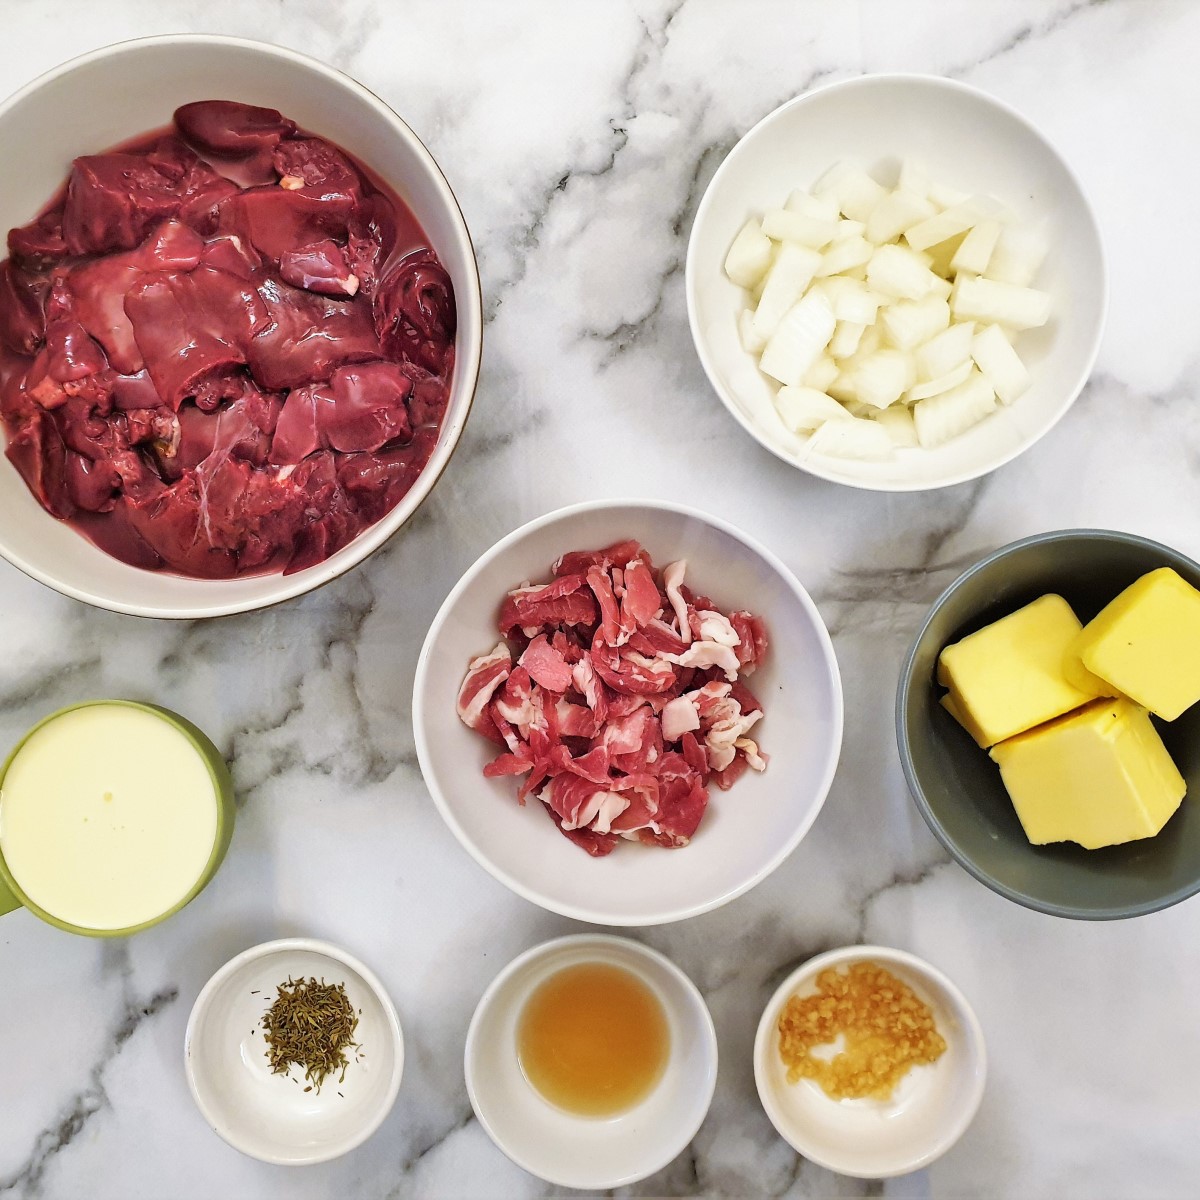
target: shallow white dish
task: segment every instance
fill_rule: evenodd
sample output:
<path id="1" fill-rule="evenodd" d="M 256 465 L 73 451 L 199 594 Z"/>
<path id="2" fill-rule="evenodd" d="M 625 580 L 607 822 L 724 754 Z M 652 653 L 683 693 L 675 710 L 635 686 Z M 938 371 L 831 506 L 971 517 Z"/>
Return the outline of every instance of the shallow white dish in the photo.
<path id="1" fill-rule="evenodd" d="M 556 1186 L 602 1190 L 629 1185 L 663 1168 L 685 1149 L 705 1118 L 714 1092 L 717 1072 L 717 1042 L 711 1016 L 696 986 L 667 958 L 635 941 L 606 935 L 577 935 L 540 944 L 513 960 L 488 987 L 477 1007 L 468 1030 L 464 1062 L 467 1090 L 476 1116 L 495 1144 L 519 1166 Z M 574 1117 L 544 1100 L 525 1079 L 515 1050 L 518 1017 L 531 992 L 549 975 L 578 962 L 604 962 L 629 969 L 655 992 L 667 1015 L 671 1039 L 670 1058 L 656 1090 L 635 1107 L 612 1118 Z"/>
<path id="2" fill-rule="evenodd" d="M 693 341 L 713 388 L 742 427 L 778 457 L 824 479 L 869 489 L 903 491 L 946 486 L 984 475 L 1029 448 L 1055 425 L 1078 396 L 1095 362 L 1107 311 L 1108 290 L 1105 260 L 1096 218 L 1076 176 L 1055 149 L 1022 115 L 994 97 L 961 83 L 935 76 L 869 75 L 819 88 L 781 105 L 745 134 L 715 173 L 698 208 L 686 257 L 686 294 Z M 740 343 L 736 318 L 747 303 L 746 292 L 727 278 L 722 267 L 732 240 L 748 218 L 783 203 L 792 188 L 811 186 L 836 161 L 852 161 L 893 186 L 901 157 L 923 162 L 932 177 L 960 190 L 993 195 L 1010 209 L 1022 226 L 1046 232 L 1051 251 L 1034 284 L 1054 297 L 1050 324 L 1022 334 L 1016 345 L 1032 376 L 1032 387 L 1017 401 L 941 447 L 898 451 L 891 462 L 859 462 L 806 452 L 805 443 L 787 430 L 774 412 L 772 385 Z"/>
<path id="3" fill-rule="evenodd" d="M 191 1012 L 185 1038 L 185 1068 L 191 1093 L 209 1126 L 230 1145 L 248 1155 L 273 1164 L 300 1165 L 329 1161 L 357 1147 L 375 1132 L 391 1110 L 400 1085 L 404 1061 L 403 1037 L 396 1009 L 379 979 L 362 963 L 329 943 L 296 937 L 265 943 L 248 949 L 225 964 L 202 989 Z M 286 1076 L 271 1074 L 260 1020 L 276 997 L 278 985 L 290 978 L 310 978 L 344 984 L 351 1004 L 360 1015 L 355 1037 L 360 1050 L 351 1050 L 344 1081 L 330 1075 L 320 1090 L 307 1091 L 303 1072 L 293 1067 Z"/>
<path id="4" fill-rule="evenodd" d="M 0 176 L 0 233 L 32 219 L 63 183 L 73 159 L 168 124 L 176 107 L 197 99 L 222 98 L 276 108 L 303 127 L 343 146 L 386 180 L 410 206 L 451 277 L 457 306 L 456 364 L 447 411 L 434 452 L 412 489 L 390 513 L 329 559 L 287 577 L 277 574 L 228 580 L 199 580 L 135 568 L 110 556 L 41 508 L 11 463 L 0 456 L 0 554 L 20 570 L 67 595 L 98 606 L 136 615 L 171 618 L 207 617 L 257 609 L 306 593 L 348 571 L 380 546 L 410 518 L 444 470 L 463 430 L 476 387 L 481 349 L 482 314 L 478 269 L 465 221 L 447 181 L 424 145 L 394 111 L 356 81 L 319 61 L 278 46 L 236 38 L 205 35 L 167 35 L 120 43 L 83 55 L 43 75 L 0 104 L 0 144 L 7 160 L 22 166 Z"/>
<path id="5" fill-rule="evenodd" d="M 763 1011 L 754 1046 L 754 1075 L 761 1102 L 777 1131 L 799 1154 L 832 1171 L 862 1178 L 886 1178 L 922 1169 L 946 1152 L 969 1126 L 981 1101 L 986 1075 L 986 1052 L 982 1032 L 975 1014 L 959 989 L 931 965 L 906 952 L 875 946 L 851 946 L 816 956 L 797 969 L 781 984 Z M 937 1062 L 912 1068 L 889 1101 L 831 1099 L 814 1080 L 803 1079 L 791 1085 L 778 1051 L 778 1019 L 789 997 L 816 993 L 816 976 L 827 967 L 842 967 L 867 959 L 877 962 L 907 984 L 931 1007 L 938 1029 L 948 1046 Z"/>
<path id="6" fill-rule="evenodd" d="M 767 549 L 722 521 L 686 507 L 662 503 L 602 501 L 578 505 L 543 516 L 503 538 L 468 570 L 447 598 L 430 627 L 415 673 L 413 716 L 417 751 L 425 781 L 445 821 L 470 854 L 507 887 L 542 907 L 581 920 L 616 926 L 647 925 L 683 919 L 720 906 L 761 881 L 795 848 L 816 817 L 831 784 L 841 745 L 843 706 L 839 673 L 830 638 L 811 598 L 785 565 Z M 760 744 L 771 760 L 765 773 L 747 772 L 727 793 L 713 787 L 707 812 L 690 844 L 676 851 L 623 843 L 606 857 L 594 859 L 563 837 L 536 798 L 519 807 L 514 779 L 484 779 L 481 768 L 497 753 L 493 745 L 458 721 L 454 701 L 471 657 L 490 651 L 499 641 L 496 619 L 506 593 L 526 580 L 549 580 L 551 563 L 565 551 L 600 548 L 625 538 L 640 539 L 658 568 L 679 557 L 688 561 L 687 583 L 726 609 L 744 607 L 764 617 L 770 645 L 766 663 L 745 681 L 764 704 Z"/>

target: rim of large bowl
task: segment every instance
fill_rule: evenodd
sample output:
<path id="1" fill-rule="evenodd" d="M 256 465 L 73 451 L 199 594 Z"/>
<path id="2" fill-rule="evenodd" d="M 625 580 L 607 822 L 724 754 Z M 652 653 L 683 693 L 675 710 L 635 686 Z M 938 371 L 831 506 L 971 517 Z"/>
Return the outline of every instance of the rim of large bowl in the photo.
<path id="1" fill-rule="evenodd" d="M 970 566 L 945 588 L 931 606 L 921 624 L 904 659 L 897 686 L 895 713 L 897 747 L 908 790 L 928 827 L 956 862 L 978 881 L 994 892 L 1029 909 L 1053 916 L 1077 920 L 1118 920 L 1142 916 L 1171 907 L 1200 892 L 1200 871 L 1192 882 L 1161 897 L 1137 904 L 1102 907 L 1054 904 L 1009 886 L 980 867 L 952 838 L 933 809 L 920 782 L 913 762 L 906 717 L 906 700 L 916 683 L 914 675 L 918 651 L 929 627 L 938 613 L 964 583 L 999 560 L 1030 546 L 1068 540 L 1117 542 L 1149 549 L 1162 554 L 1167 561 L 1181 562 L 1200 574 L 1200 564 L 1181 552 L 1153 539 L 1127 532 L 1086 527 L 1075 529 L 1050 531 L 1020 539 L 999 548 Z"/>
<path id="2" fill-rule="evenodd" d="M 770 453 L 791 466 L 830 483 L 878 492 L 911 492 L 934 491 L 983 477 L 1014 460 L 1047 435 L 1073 406 L 1092 375 L 1106 326 L 1110 302 L 1110 288 L 1107 255 L 1094 207 L 1075 170 L 1056 145 L 1028 117 L 1002 99 L 985 90 L 955 79 L 922 73 L 886 72 L 866 74 L 821 84 L 781 104 L 763 116 L 743 134 L 718 167 L 705 189 L 690 231 L 685 263 L 685 290 L 688 319 L 694 347 L 713 392 L 742 428 Z M 812 455 L 800 462 L 758 429 L 726 392 L 700 332 L 696 296 L 697 255 L 695 230 L 708 210 L 717 185 L 741 150 L 762 128 L 792 109 L 803 105 L 828 92 L 897 83 L 935 87 L 972 96 L 991 105 L 1025 128 L 1049 150 L 1074 186 L 1097 246 L 1101 288 L 1100 313 L 1083 366 L 1067 400 L 1048 424 L 996 459 L 991 465 L 957 472 L 935 482 L 849 479 L 826 472 Z"/>
<path id="3" fill-rule="evenodd" d="M 92 62 L 132 52 L 144 46 L 176 44 L 235 46 L 284 59 L 299 67 L 320 73 L 363 99 L 418 154 L 447 208 L 464 247 L 469 287 L 466 297 L 454 297 L 461 308 L 463 298 L 480 334 L 461 359 L 456 352 L 455 378 L 463 371 L 464 397 L 460 412 L 439 429 L 439 443 L 446 436 L 444 457 L 438 463 L 439 445 L 405 498 L 390 512 L 332 557 L 292 576 L 269 576 L 280 581 L 268 596 L 216 604 L 197 601 L 168 607 L 115 601 L 87 588 L 65 584 L 43 569 L 9 550 L 0 536 L 0 557 L 34 580 L 66 596 L 100 608 L 132 616 L 177 620 L 230 616 L 274 607 L 332 583 L 368 559 L 410 521 L 443 475 L 460 442 L 478 390 L 482 355 L 483 325 L 482 286 L 473 242 L 460 204 L 446 176 L 423 141 L 391 106 L 352 76 L 316 58 L 276 44 L 255 39 L 215 34 L 177 33 L 126 39 L 80 54 L 40 74 L 0 102 L 0 117 L 46 84 Z M 346 550 L 352 551 L 345 561 L 329 567 Z M 199 588 L 209 581 L 182 577 Z"/>
<path id="4" fill-rule="evenodd" d="M 844 700 L 839 666 L 829 631 L 813 599 L 788 566 L 763 544 L 730 523 L 688 505 L 636 498 L 588 501 L 558 509 L 523 524 L 490 547 L 464 572 L 433 618 L 420 653 L 414 679 L 412 717 L 418 760 L 426 786 L 441 816 L 460 844 L 480 866 L 514 893 L 548 911 L 593 924 L 626 927 L 668 924 L 714 910 L 751 890 L 775 871 L 792 853 L 807 834 L 828 797 L 838 765 L 843 738 Z M 432 646 L 453 609 L 481 572 L 507 549 L 538 530 L 583 513 L 623 508 L 636 508 L 676 514 L 704 523 L 738 540 L 782 578 L 808 614 L 821 644 L 823 665 L 831 685 L 833 730 L 814 805 L 795 830 L 747 880 L 716 898 L 696 904 L 624 916 L 556 900 L 516 878 L 495 864 L 465 831 L 436 783 L 426 735 L 426 716 L 423 699 Z"/>

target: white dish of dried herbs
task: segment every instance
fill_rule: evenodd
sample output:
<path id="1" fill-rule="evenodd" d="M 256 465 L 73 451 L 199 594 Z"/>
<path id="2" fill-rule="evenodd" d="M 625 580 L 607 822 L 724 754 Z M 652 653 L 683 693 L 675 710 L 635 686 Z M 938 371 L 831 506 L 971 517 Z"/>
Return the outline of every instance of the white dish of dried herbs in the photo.
<path id="1" fill-rule="evenodd" d="M 380 1126 L 396 1099 L 403 1068 L 403 1038 L 396 1010 L 380 980 L 364 965 L 329 943 L 303 939 L 287 939 L 257 945 L 234 958 L 212 977 L 198 996 L 189 1020 L 185 1042 L 185 1068 L 194 1100 L 213 1130 L 237 1150 L 267 1162 L 296 1165 L 321 1162 L 340 1156 L 365 1141 Z"/>

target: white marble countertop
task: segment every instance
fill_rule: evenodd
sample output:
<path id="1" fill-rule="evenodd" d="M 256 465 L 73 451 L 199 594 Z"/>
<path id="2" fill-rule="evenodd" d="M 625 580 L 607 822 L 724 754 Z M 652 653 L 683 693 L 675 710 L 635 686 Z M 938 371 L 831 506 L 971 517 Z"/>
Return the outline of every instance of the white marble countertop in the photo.
<path id="1" fill-rule="evenodd" d="M 384 96 L 430 145 L 462 201 L 480 255 L 488 316 L 483 384 L 459 454 L 412 526 L 367 564 L 314 595 L 257 616 L 177 625 L 109 615 L 62 598 L 0 563 L 0 746 L 54 707 L 97 694 L 152 699 L 190 715 L 233 759 L 241 806 L 233 848 L 216 882 L 177 918 L 128 942 L 100 943 L 59 933 L 21 912 L 0 921 L 0 1198 L 104 1198 L 537 1197 L 551 1190 L 507 1161 L 472 1117 L 460 1070 L 466 1023 L 487 981 L 520 949 L 577 927 L 511 895 L 469 860 L 439 819 L 417 772 L 409 716 L 414 661 L 430 617 L 459 574 L 502 533 L 551 508 L 592 497 L 650 495 L 713 509 L 775 548 L 813 593 L 834 636 L 847 690 L 846 743 L 829 802 L 803 844 L 770 879 L 720 912 L 635 934 L 670 955 L 704 990 L 723 1054 L 713 1109 L 687 1153 L 629 1194 L 726 1196 L 1173 1197 L 1196 1194 L 1200 902 L 1127 923 L 1087 925 L 1044 917 L 997 898 L 948 861 L 910 803 L 896 757 L 892 718 L 894 673 L 923 610 L 961 567 L 1000 544 L 1048 528 L 1091 525 L 1137 530 L 1200 556 L 1200 418 L 1196 407 L 1199 250 L 1189 213 L 1200 186 L 1200 5 L 1183 0 L 714 0 L 468 3 L 464 0 L 5 0 L 0 45 L 6 91 L 72 55 L 120 38 L 188 29 L 276 40 L 336 64 Z M 1093 196 L 1109 247 L 1114 299 L 1096 376 L 1067 418 L 1030 452 L 985 480 L 929 495 L 876 495 L 823 484 L 779 463 L 742 433 L 712 395 L 691 349 L 681 268 L 694 205 L 721 157 L 759 116 L 815 82 L 883 69 L 932 72 L 966 79 L 1014 104 L 1059 144 Z M 773 1132 L 755 1097 L 749 1054 L 759 1010 L 781 973 L 813 952 L 859 939 L 911 949 L 943 968 L 974 1002 L 989 1041 L 991 1071 L 981 1111 L 961 1143 L 927 1172 L 881 1185 L 839 1178 L 800 1160 Z M 384 978 L 401 1011 L 410 1050 L 399 1102 L 378 1135 L 344 1160 L 308 1169 L 273 1168 L 240 1156 L 209 1131 L 188 1095 L 180 1059 L 185 1021 L 199 986 L 230 955 L 260 940 L 299 933 L 333 940 L 364 959 Z"/>

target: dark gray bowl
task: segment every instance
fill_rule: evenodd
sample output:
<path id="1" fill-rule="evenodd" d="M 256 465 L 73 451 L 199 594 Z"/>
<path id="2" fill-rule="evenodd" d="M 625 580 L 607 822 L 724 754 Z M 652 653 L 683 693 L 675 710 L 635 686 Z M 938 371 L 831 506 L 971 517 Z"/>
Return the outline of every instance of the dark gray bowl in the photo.
<path id="1" fill-rule="evenodd" d="M 1158 837 L 1089 852 L 1069 842 L 1035 847 L 1027 841 L 994 762 L 941 707 L 935 679 L 936 660 L 943 647 L 1049 592 L 1061 593 L 1085 623 L 1136 578 L 1153 569 L 1167 565 L 1200 588 L 1200 565 L 1182 554 L 1137 535 L 1100 530 L 1068 530 L 1039 535 L 1006 546 L 967 570 L 937 600 L 920 630 L 902 670 L 897 693 L 897 738 L 907 783 L 927 824 L 955 859 L 981 882 L 1007 898 L 1045 913 L 1079 919 L 1114 919 L 1140 915 L 1173 905 L 1200 890 L 1200 704 L 1171 723 L 1155 721 L 1188 786 L 1188 795 Z"/>

